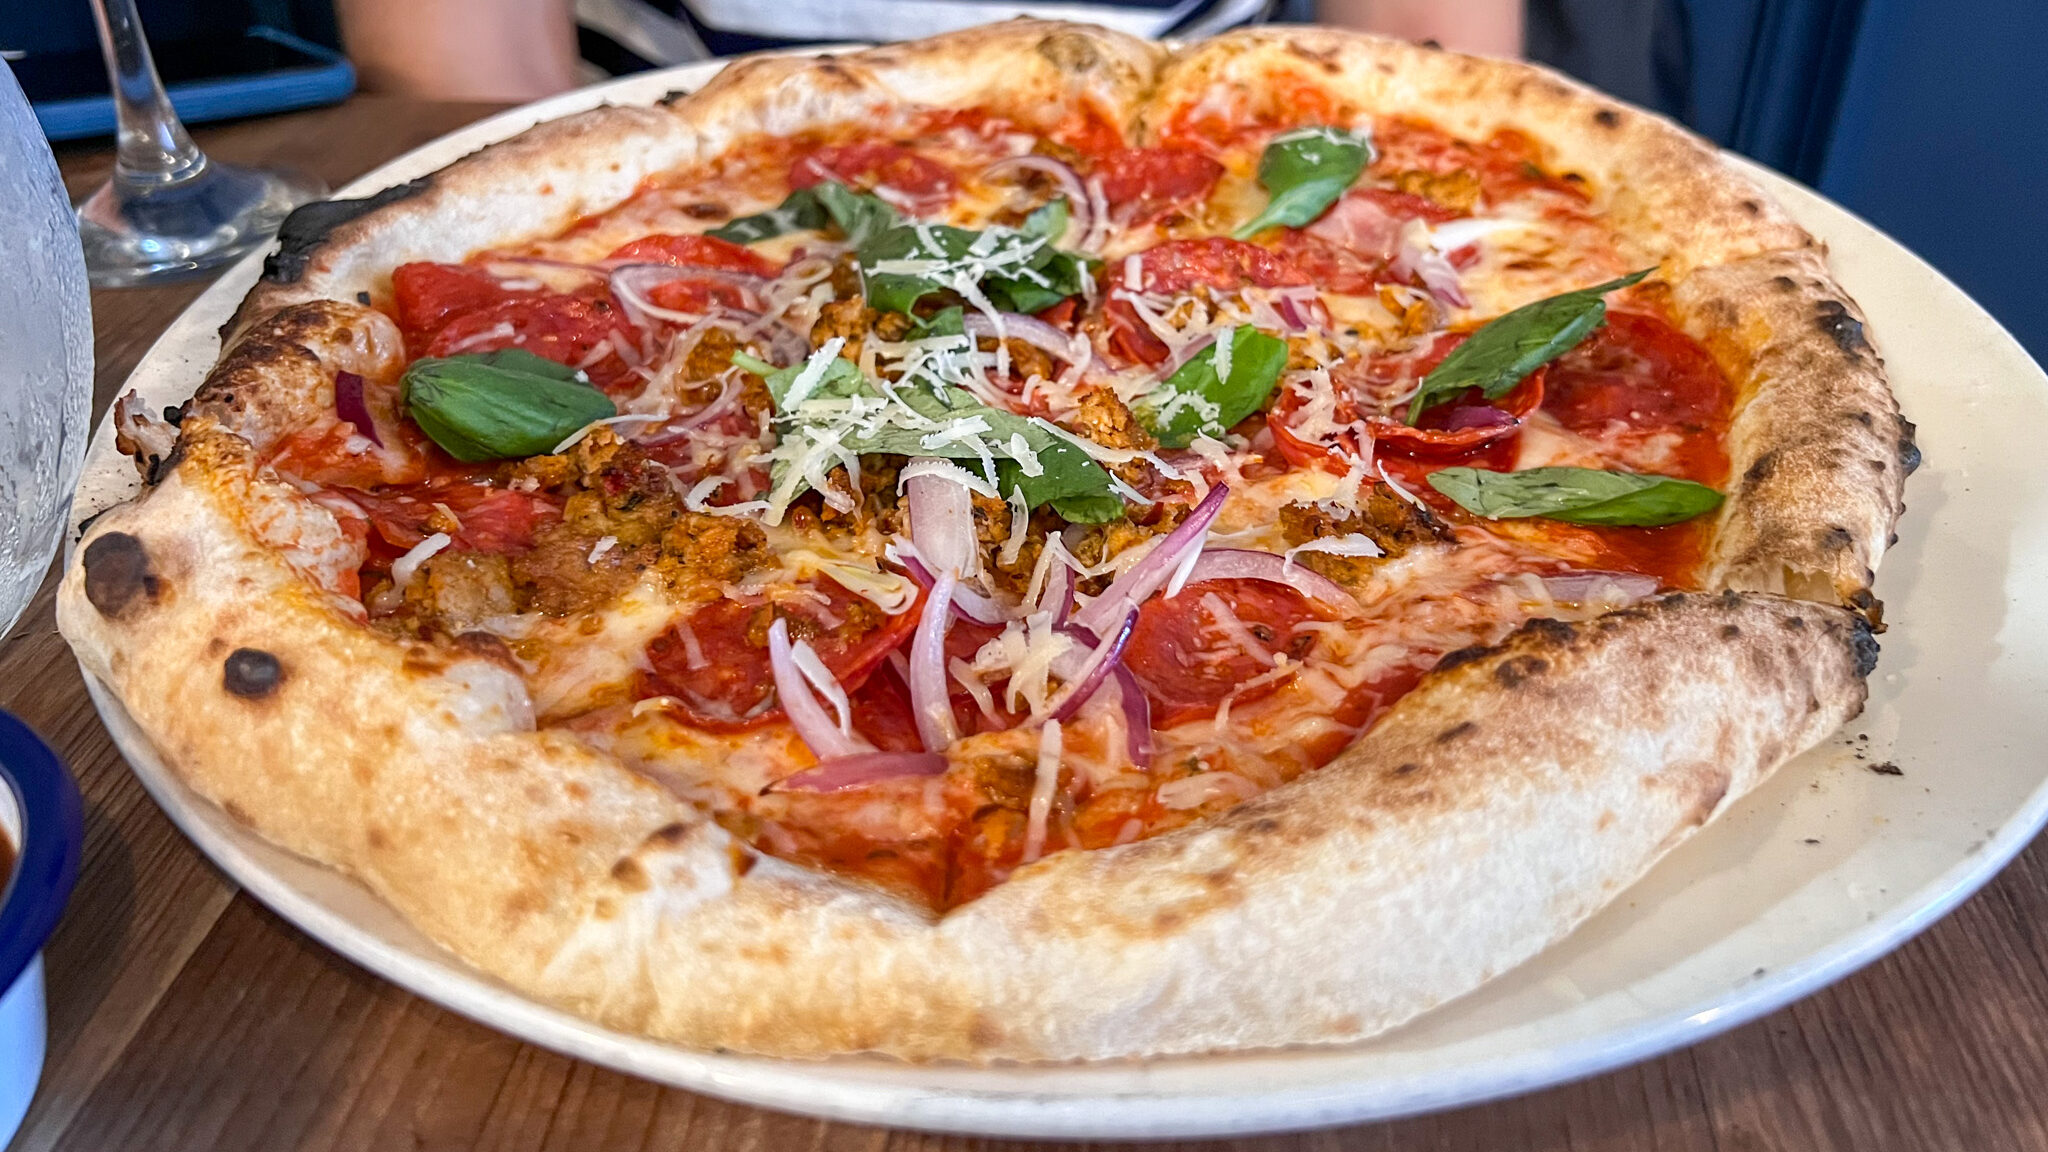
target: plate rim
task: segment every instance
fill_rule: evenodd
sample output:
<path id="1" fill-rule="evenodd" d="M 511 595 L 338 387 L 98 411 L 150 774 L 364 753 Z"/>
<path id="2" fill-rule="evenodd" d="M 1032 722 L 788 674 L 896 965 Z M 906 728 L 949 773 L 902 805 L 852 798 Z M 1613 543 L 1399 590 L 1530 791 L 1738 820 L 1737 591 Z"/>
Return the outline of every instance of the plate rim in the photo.
<path id="1" fill-rule="evenodd" d="M 415 995 L 518 1039 L 648 1079 L 754 1106 L 839 1121 L 930 1131 L 1057 1139 L 1228 1137 L 1294 1131 L 1396 1118 L 1496 1100 L 1598 1075 L 1700 1042 L 1777 1010 L 1865 967 L 1932 925 L 1986 885 L 2048 824 L 2048 777 L 2044 777 L 1981 844 L 1869 921 L 1748 984 L 1554 1048 L 1511 1053 L 1470 1063 L 1439 1086 L 1366 1081 L 1224 1095 L 1165 1091 L 1086 1093 L 1023 1088 L 939 1088 L 833 1079 L 832 1064 L 696 1051 L 602 1026 L 514 991 L 445 953 L 428 969 L 342 912 L 298 891 L 217 828 L 206 804 L 169 771 L 111 692 L 80 665 L 89 696 L 113 740 L 158 807 L 222 870 L 278 915 L 351 962 Z M 345 184 L 335 196 L 358 196 L 406 178 L 432 154 L 498 141 L 541 121 L 674 88 L 698 87 L 731 61 L 720 58 L 626 76 L 496 113 L 410 149 Z M 1750 159 L 1724 151 L 1721 158 L 1781 198 L 1786 190 L 1820 201 L 1952 291 L 2022 357 L 2031 360 L 2005 327 L 1937 269 L 1855 213 Z M 201 316 L 224 318 L 252 282 L 268 248 L 237 262 L 177 315 L 137 362 L 134 373 L 176 351 L 187 322 Z M 1217 1059 L 1197 1056 L 1158 1061 L 1107 1062 L 1105 1073 Z M 1151 1103 L 1143 1118 L 1074 1105 Z M 95 428 L 87 459 L 100 455 L 112 421 L 111 407 Z M 958 1068 L 998 1080 L 1015 1067 Z M 831 45 L 794 49 L 790 54 L 824 53 L 860 45 Z M 1342 1051 L 1343 1047 L 1302 1049 L 1303 1054 Z M 76 534 L 66 534 L 67 567 Z"/>

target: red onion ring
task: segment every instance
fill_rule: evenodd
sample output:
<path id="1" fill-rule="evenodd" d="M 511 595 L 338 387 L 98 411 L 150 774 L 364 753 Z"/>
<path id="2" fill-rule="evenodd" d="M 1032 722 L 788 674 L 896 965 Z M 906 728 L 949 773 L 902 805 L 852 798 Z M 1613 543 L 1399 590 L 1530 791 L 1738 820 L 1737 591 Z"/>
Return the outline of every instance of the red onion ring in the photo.
<path id="1" fill-rule="evenodd" d="M 654 305 L 646 293 L 655 286 L 680 280 L 710 280 L 731 285 L 743 292 L 749 314 L 741 317 L 746 320 L 758 319 L 762 290 L 770 283 L 768 279 L 754 274 L 722 269 L 647 263 L 621 265 L 610 273 L 609 284 L 612 293 L 629 312 L 686 326 L 708 319 L 733 324 L 732 315 L 742 310 L 723 307 L 711 315 L 687 313 Z"/>
<path id="2" fill-rule="evenodd" d="M 1190 550 L 1198 547 L 1221 510 L 1228 495 L 1228 486 L 1218 482 L 1184 520 L 1133 568 L 1116 579 L 1102 594 L 1074 615 L 1074 623 L 1099 634 L 1115 623 L 1127 604 L 1132 607 L 1139 605 L 1165 584 L 1174 570 Z"/>
<path id="3" fill-rule="evenodd" d="M 1092 358 L 1092 347 L 1084 338 L 1068 335 L 1046 322 L 1025 314 L 1006 312 L 999 313 L 1004 330 L 999 336 L 994 322 L 986 315 L 972 311 L 963 317 L 963 327 L 968 335 L 978 338 L 1014 338 L 1043 351 L 1073 366 L 1075 370 L 1085 367 Z"/>
<path id="4" fill-rule="evenodd" d="M 1445 255 L 1432 248 L 1412 244 L 1404 233 L 1399 252 L 1390 267 L 1398 274 L 1415 276 L 1432 295 L 1445 304 L 1458 307 L 1468 307 L 1470 302 L 1463 292 L 1458 272 Z"/>
<path id="5" fill-rule="evenodd" d="M 1323 603 L 1349 614 L 1357 610 L 1358 603 L 1355 597 L 1335 582 L 1278 554 L 1253 549 L 1214 549 L 1203 552 L 1193 565 L 1183 586 L 1209 580 L 1250 579 L 1276 583 L 1290 588 L 1313 600 Z"/>
<path id="6" fill-rule="evenodd" d="M 1062 559 L 1056 559 L 1043 587 L 1036 608 L 1040 611 L 1052 611 L 1052 624 L 1056 627 L 1066 624 L 1072 608 L 1073 595 L 1076 582 L 1073 569 Z"/>
<path id="7" fill-rule="evenodd" d="M 835 758 L 771 783 L 762 792 L 836 792 L 893 779 L 942 775 L 949 765 L 943 756 L 933 753 L 870 752 Z"/>
<path id="8" fill-rule="evenodd" d="M 728 379 L 723 385 L 720 394 L 697 412 L 667 425 L 659 436 L 641 436 L 635 438 L 637 443 L 649 447 L 658 447 L 686 439 L 695 431 L 738 407 L 741 389 L 736 381 Z"/>
<path id="9" fill-rule="evenodd" d="M 1094 208 L 1079 175 L 1070 165 L 1048 156 L 1029 154 L 997 161 L 984 170 L 980 177 L 985 180 L 1022 171 L 1035 172 L 1052 178 L 1068 201 L 1070 229 L 1085 239 L 1092 230 L 1094 222 Z"/>
<path id="10" fill-rule="evenodd" d="M 778 700 L 791 724 L 814 755 L 822 761 L 873 752 L 866 741 L 842 732 L 813 694 L 811 688 L 795 664 L 786 620 L 778 617 L 769 630 L 769 654 Z"/>
<path id="11" fill-rule="evenodd" d="M 1550 595 L 1556 600 L 1582 602 L 1591 598 L 1604 587 L 1612 587 L 1630 602 L 1653 595 L 1661 585 L 1656 578 L 1629 572 L 1590 570 L 1576 570 L 1564 574 L 1542 577 L 1542 581 Z"/>
<path id="12" fill-rule="evenodd" d="M 1093 650 L 1049 706 L 1048 720 L 1064 722 L 1086 705 L 1118 662 L 1132 634 L 1138 613 L 1134 607 L 1127 611 L 1119 625 L 1106 643 L 1097 640 L 1094 634 L 1073 625 L 1061 625 L 1059 631 L 1091 646 Z"/>
<path id="13" fill-rule="evenodd" d="M 984 627 L 1001 627 L 1008 614 L 999 602 L 972 589 L 957 585 L 953 595 L 952 613 L 959 618 Z M 935 585 L 935 579 L 930 570 L 917 555 L 905 553 L 898 559 L 910 577 L 928 591 Z"/>
<path id="14" fill-rule="evenodd" d="M 933 471 L 919 471 L 902 481 L 906 496 L 905 505 L 909 516 L 911 540 L 920 557 L 940 574 L 973 575 L 978 569 L 978 537 L 974 517 L 971 490 L 955 475 L 949 474 L 957 465 Z M 907 464 L 905 470 L 940 467 L 928 462 L 930 458 L 917 458 Z"/>
<path id="15" fill-rule="evenodd" d="M 334 391 L 336 412 L 339 418 L 352 424 L 358 432 L 380 448 L 384 446 L 365 400 L 365 379 L 358 374 L 343 370 L 336 373 Z"/>
<path id="16" fill-rule="evenodd" d="M 952 710 L 945 647 L 952 598 L 957 585 L 957 575 L 951 567 L 940 572 L 926 602 L 912 640 L 907 677 L 913 714 L 920 737 L 928 752 L 940 752 L 959 736 Z"/>
<path id="17" fill-rule="evenodd" d="M 1125 716 L 1127 733 L 1127 754 L 1134 765 L 1142 769 L 1149 768 L 1152 761 L 1152 727 L 1149 700 L 1130 668 L 1120 663 L 1110 671 L 1116 682 L 1119 700 Z"/>

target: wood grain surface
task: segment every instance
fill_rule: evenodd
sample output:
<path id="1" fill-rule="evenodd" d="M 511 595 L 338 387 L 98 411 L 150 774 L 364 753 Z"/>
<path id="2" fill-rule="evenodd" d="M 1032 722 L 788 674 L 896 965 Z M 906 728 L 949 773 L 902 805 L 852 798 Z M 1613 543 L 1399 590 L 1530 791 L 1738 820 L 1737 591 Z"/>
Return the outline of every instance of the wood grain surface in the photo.
<path id="1" fill-rule="evenodd" d="M 1048 1146 L 915 1134 L 793 1118 L 660 1087 L 521 1043 L 410 995 L 338 958 L 238 891 L 178 834 L 126 769 L 89 705 L 73 659 L 54 630 L 48 585 L 0 651 L 0 703 L 38 729 L 73 766 L 87 802 L 85 865 L 70 910 L 47 949 L 51 1045 L 42 1090 L 13 1148 L 25 1152 L 288 1152 L 292 1150 L 824 1150 L 1017 1149 Z M 1632 1068 L 1525 1097 L 1399 1122 L 1209 1145 L 1241 1151 L 1560 1150 L 1771 1152 L 2048 1149 L 2048 854 L 2038 842 L 1986 890 L 1919 939 L 1831 989 L 1722 1037 Z M 201 145 L 225 160 L 299 167 L 335 184 L 494 109 L 359 97 L 339 107 L 200 131 Z M 204 284 L 95 294 L 98 412 L 160 332 Z M 107 154 L 88 147 L 59 154 L 75 197 L 105 175 Z"/>

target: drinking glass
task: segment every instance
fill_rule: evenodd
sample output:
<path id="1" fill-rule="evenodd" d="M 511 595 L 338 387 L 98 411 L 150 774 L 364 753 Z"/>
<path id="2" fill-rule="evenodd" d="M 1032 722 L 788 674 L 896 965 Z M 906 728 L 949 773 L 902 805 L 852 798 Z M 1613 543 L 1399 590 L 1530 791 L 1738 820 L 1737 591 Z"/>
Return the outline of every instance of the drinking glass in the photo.
<path id="1" fill-rule="evenodd" d="M 86 278 L 70 207 L 52 154 L 11 70 L 0 65 L 0 252 L 8 256 L 8 273 L 0 278 L 0 637 L 4 637 L 41 582 L 59 540 L 85 448 L 92 383 L 93 347 Z"/>
<path id="2" fill-rule="evenodd" d="M 112 177 L 77 208 L 78 231 L 92 285 L 116 287 L 176 277 L 223 264 L 268 242 L 292 208 L 326 194 L 319 182 L 273 171 L 240 168 L 209 159 L 191 140 L 169 103 L 144 37 L 133 0 L 92 0 L 117 115 L 117 156 Z"/>

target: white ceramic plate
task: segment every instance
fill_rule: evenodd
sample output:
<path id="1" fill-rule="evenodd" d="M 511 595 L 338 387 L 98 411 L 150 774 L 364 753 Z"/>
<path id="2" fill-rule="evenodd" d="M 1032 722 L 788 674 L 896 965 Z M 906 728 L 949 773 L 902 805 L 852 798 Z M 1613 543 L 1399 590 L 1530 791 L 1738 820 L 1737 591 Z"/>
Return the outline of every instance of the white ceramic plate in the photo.
<path id="1" fill-rule="evenodd" d="M 874 1059 L 797 1063 L 694 1052 L 601 1028 L 512 993 L 435 947 L 360 886 L 265 843 L 188 790 L 168 771 L 115 699 L 90 684 L 107 726 L 156 800 L 208 855 L 256 896 L 324 943 L 395 983 L 508 1033 L 563 1052 L 688 1089 L 788 1111 L 877 1124 L 1036 1137 L 1210 1136 L 1321 1126 L 1444 1108 L 1578 1078 L 1700 1040 L 1814 991 L 1895 947 L 1968 896 L 2033 837 L 2048 811 L 2048 486 L 2038 482 L 2039 429 L 2048 425 L 2048 379 L 2001 327 L 1934 270 L 1862 221 L 1787 180 L 1731 158 L 1770 189 L 1801 223 L 1830 243 L 1838 275 L 1864 307 L 1906 413 L 1919 424 L 1926 464 L 1909 484 L 1909 508 L 1879 585 L 1891 623 L 1865 715 L 1845 733 L 1792 763 L 1563 943 L 1477 992 L 1369 1044 L 1264 1054 L 1046 1068 L 915 1067 Z M 605 102 L 642 102 L 705 82 L 717 64 L 633 77 L 493 117 L 415 151 L 341 190 L 359 196 L 417 176 L 540 121 Z M 252 257 L 203 294 L 146 355 L 130 383 L 154 405 L 182 402 L 217 355 L 216 329 L 258 274 Z M 135 490 L 135 478 L 102 426 L 77 500 L 80 517 Z M 1901 766 L 1899 777 L 1865 770 L 1883 762 Z"/>

